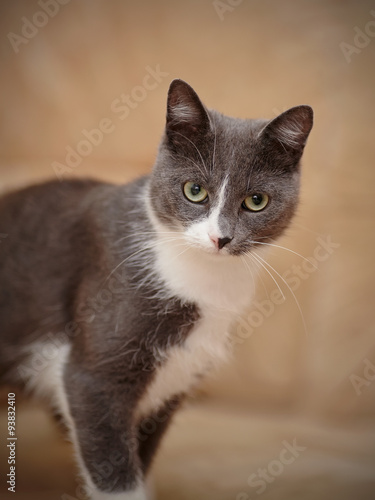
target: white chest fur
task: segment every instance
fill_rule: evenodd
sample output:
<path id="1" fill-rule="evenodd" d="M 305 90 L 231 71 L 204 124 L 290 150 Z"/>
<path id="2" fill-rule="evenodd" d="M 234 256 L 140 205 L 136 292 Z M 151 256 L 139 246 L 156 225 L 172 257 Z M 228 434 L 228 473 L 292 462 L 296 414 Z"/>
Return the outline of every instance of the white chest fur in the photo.
<path id="1" fill-rule="evenodd" d="M 200 376 L 212 368 L 219 362 L 225 360 L 228 355 L 228 336 L 231 319 L 229 315 L 214 315 L 207 313 L 199 321 L 182 346 L 174 346 L 164 352 L 155 353 L 161 364 L 152 383 L 148 387 L 146 392 L 139 403 L 137 410 L 138 416 L 145 415 L 162 406 L 165 401 L 174 396 L 186 392 L 199 380 Z"/>
<path id="2" fill-rule="evenodd" d="M 197 304 L 201 313 L 201 318 L 182 346 L 173 346 L 166 351 L 155 353 L 161 362 L 155 377 L 138 405 L 138 416 L 145 415 L 161 406 L 166 400 L 180 393 L 184 393 L 198 381 L 199 377 L 228 356 L 228 339 L 231 326 L 242 310 L 250 303 L 254 288 L 253 278 L 243 261 L 239 258 L 209 254 L 199 249 L 184 245 L 184 236 L 177 233 L 172 242 L 170 238 L 160 239 L 155 247 L 155 262 L 157 274 L 161 277 L 167 290 L 183 300 Z"/>

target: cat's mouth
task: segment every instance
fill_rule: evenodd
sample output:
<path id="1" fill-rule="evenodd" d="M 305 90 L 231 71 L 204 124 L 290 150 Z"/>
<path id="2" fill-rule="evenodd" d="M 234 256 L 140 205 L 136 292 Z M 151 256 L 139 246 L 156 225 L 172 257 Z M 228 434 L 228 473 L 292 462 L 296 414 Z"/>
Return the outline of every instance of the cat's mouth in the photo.
<path id="1" fill-rule="evenodd" d="M 229 248 L 223 248 L 211 247 L 207 249 L 204 250 L 211 255 L 216 256 L 227 256 L 231 255 Z"/>

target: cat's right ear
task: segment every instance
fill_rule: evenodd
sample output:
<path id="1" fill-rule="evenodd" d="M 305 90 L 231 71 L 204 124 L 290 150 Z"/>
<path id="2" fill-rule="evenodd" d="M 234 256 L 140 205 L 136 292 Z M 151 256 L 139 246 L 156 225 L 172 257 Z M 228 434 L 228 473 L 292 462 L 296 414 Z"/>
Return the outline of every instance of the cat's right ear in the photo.
<path id="1" fill-rule="evenodd" d="M 210 128 L 210 122 L 208 114 L 204 106 L 196 93 L 190 85 L 179 79 L 174 79 L 170 85 L 168 94 L 167 107 L 166 130 L 167 136 L 172 142 L 179 143 L 185 139 L 192 140 L 198 134 L 202 137 Z"/>

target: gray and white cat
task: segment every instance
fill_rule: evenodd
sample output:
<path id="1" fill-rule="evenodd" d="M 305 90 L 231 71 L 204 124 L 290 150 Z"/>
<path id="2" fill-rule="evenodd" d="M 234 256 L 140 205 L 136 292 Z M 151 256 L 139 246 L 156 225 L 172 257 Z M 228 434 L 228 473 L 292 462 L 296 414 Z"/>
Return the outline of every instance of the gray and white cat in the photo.
<path id="1" fill-rule="evenodd" d="M 206 108 L 192 88 L 181 80 L 174 80 L 169 88 L 166 127 L 152 174 L 123 186 L 87 180 L 70 180 L 45 183 L 5 195 L 0 200 L 0 232 L 8 235 L 0 248 L 0 374 L 3 381 L 24 384 L 38 395 L 48 398 L 67 423 L 81 470 L 93 500 L 140 500 L 146 498 L 144 480 L 155 452 L 172 416 L 188 391 L 213 364 L 227 356 L 231 324 L 252 301 L 254 286 L 250 271 L 256 272 L 251 256 L 253 251 L 279 237 L 290 223 L 298 202 L 301 156 L 313 122 L 313 113 L 309 106 L 295 106 L 272 120 L 244 120 L 231 118 Z"/>

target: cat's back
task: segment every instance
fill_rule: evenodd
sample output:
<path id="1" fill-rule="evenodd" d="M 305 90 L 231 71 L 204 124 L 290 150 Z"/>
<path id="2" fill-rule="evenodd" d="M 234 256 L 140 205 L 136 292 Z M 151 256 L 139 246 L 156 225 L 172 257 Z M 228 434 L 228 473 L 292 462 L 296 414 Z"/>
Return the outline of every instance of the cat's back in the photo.
<path id="1" fill-rule="evenodd" d="M 52 181 L 28 187 L 6 194 L 0 198 L 0 234 L 2 235 L 0 249 L 0 329 L 2 341 L 9 337 L 13 341 L 26 334 L 38 336 L 41 318 L 50 318 L 51 323 L 65 320 L 65 307 L 69 301 L 68 292 L 69 288 L 74 286 L 74 280 L 79 276 L 80 270 L 85 263 L 76 258 L 83 246 L 89 249 L 90 222 L 81 215 L 85 212 L 86 201 L 95 190 L 102 189 L 105 184 L 92 180 L 70 180 L 62 182 Z M 91 257 L 87 254 L 84 261 Z"/>
<path id="2" fill-rule="evenodd" d="M 49 225 L 56 221 L 57 216 L 61 225 L 67 218 L 63 216 L 79 206 L 84 196 L 102 184 L 98 181 L 87 179 L 83 180 L 49 181 L 8 192 L 0 197 L 0 230 L 9 245 L 5 245 L 4 252 L 11 247 L 13 242 L 18 246 L 25 243 L 29 244 L 34 241 L 36 236 L 44 234 L 41 230 L 42 223 Z M 14 234 L 23 239 L 15 240 Z"/>
<path id="3" fill-rule="evenodd" d="M 31 186 L 15 191 L 6 194 L 0 198 L 0 232 L 2 236 L 0 267 L 0 275 L 3 279 L 6 273 L 11 271 L 15 263 L 21 266 L 30 268 L 53 250 L 56 256 L 61 256 L 66 246 L 73 239 L 72 229 L 79 223 L 84 207 L 85 200 L 90 193 L 102 185 L 100 182 L 92 180 L 71 180 L 62 182 L 51 181 Z M 44 260 L 45 265 L 54 259 Z M 23 256 L 27 261 L 22 261 Z M 43 266 L 38 270 L 42 271 Z"/>

